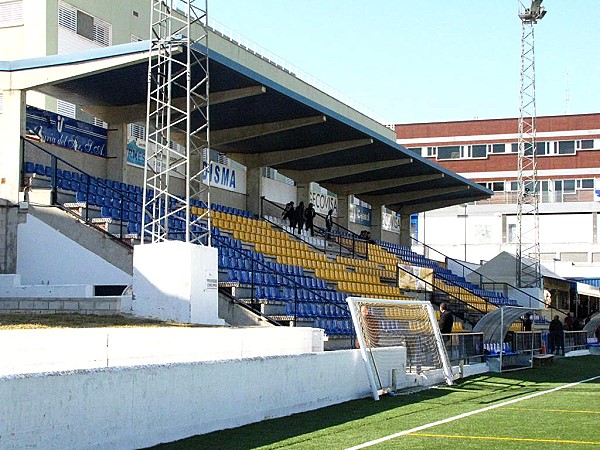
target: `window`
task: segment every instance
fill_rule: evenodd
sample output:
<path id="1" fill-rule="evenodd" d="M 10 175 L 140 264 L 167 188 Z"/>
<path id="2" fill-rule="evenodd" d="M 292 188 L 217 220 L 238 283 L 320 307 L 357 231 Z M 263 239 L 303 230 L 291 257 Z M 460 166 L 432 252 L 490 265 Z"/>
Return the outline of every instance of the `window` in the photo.
<path id="1" fill-rule="evenodd" d="M 505 144 L 492 144 L 492 153 L 504 153 L 505 151 Z"/>
<path id="2" fill-rule="evenodd" d="M 559 141 L 558 144 L 558 154 L 574 154 L 575 152 L 575 141 Z"/>
<path id="3" fill-rule="evenodd" d="M 495 192 L 503 192 L 504 190 L 504 182 L 494 182 L 492 183 L 491 184 L 491 190 Z"/>
<path id="4" fill-rule="evenodd" d="M 12 1 L 0 3 L 0 28 L 5 27 L 18 26 L 23 25 L 23 5 L 22 0 L 15 0 L 17 1 Z"/>
<path id="5" fill-rule="evenodd" d="M 128 125 L 128 133 L 131 138 L 137 138 L 135 139 L 145 140 L 145 126 L 139 124 L 133 123 L 132 123 Z"/>
<path id="6" fill-rule="evenodd" d="M 427 147 L 427 156 L 432 157 L 432 156 L 436 156 L 437 152 L 437 147 Z"/>
<path id="7" fill-rule="evenodd" d="M 103 46 L 111 46 L 111 26 L 110 24 L 88 14 L 65 3 L 61 2 L 59 5 L 59 26 L 67 29 L 91 41 Z"/>
<path id="8" fill-rule="evenodd" d="M 576 180 L 572 179 L 568 180 L 563 180 L 563 185 L 565 194 L 566 193 L 573 193 L 575 192 Z"/>
<path id="9" fill-rule="evenodd" d="M 76 107 L 74 104 L 61 100 L 57 100 L 57 113 L 60 115 L 72 118 L 76 118 Z"/>
<path id="10" fill-rule="evenodd" d="M 477 183 L 484 187 L 493 191 L 494 192 L 504 192 L 505 188 L 505 183 L 501 181 L 499 182 L 493 182 Z"/>
<path id="11" fill-rule="evenodd" d="M 483 158 L 487 157 L 487 145 L 483 144 L 479 144 L 481 145 L 472 145 L 472 155 L 470 155 L 474 158 Z"/>
<path id="12" fill-rule="evenodd" d="M 92 121 L 93 125 L 103 128 L 108 128 L 108 124 L 102 120 L 96 117 L 93 117 Z"/>
<path id="13" fill-rule="evenodd" d="M 535 143 L 536 149 L 536 155 L 544 155 L 546 154 L 546 150 L 547 144 L 546 142 L 537 142 Z"/>
<path id="14" fill-rule="evenodd" d="M 456 159 L 460 158 L 460 146 L 441 146 L 443 147 L 438 147 L 438 159 Z"/>
<path id="15" fill-rule="evenodd" d="M 517 242 L 517 225 L 515 224 L 508 224 L 507 237 L 509 243 L 512 243 Z"/>
<path id="16" fill-rule="evenodd" d="M 519 150 L 518 143 L 512 143 L 511 146 L 511 152 L 514 153 L 518 153 Z"/>
<path id="17" fill-rule="evenodd" d="M 594 189 L 594 179 L 580 179 L 582 180 L 577 180 L 577 185 L 578 189 Z"/>
<path id="18" fill-rule="evenodd" d="M 583 149 L 593 149 L 594 147 L 594 141 L 593 139 L 589 139 L 587 140 L 580 140 L 581 144 L 580 148 Z"/>
<path id="19" fill-rule="evenodd" d="M 408 150 L 415 153 L 419 155 L 421 155 L 421 151 L 422 151 L 421 147 L 418 147 L 414 148 L 407 148 L 407 150 Z"/>

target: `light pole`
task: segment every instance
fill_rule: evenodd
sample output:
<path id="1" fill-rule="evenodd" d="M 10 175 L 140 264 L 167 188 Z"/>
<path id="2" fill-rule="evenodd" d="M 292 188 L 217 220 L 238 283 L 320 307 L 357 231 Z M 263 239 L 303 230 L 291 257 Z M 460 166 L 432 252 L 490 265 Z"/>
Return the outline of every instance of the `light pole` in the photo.
<path id="1" fill-rule="evenodd" d="M 466 263 L 467 259 L 467 205 L 466 203 L 462 204 L 462 205 L 464 209 L 464 216 L 463 214 L 464 220 L 464 260 Z"/>

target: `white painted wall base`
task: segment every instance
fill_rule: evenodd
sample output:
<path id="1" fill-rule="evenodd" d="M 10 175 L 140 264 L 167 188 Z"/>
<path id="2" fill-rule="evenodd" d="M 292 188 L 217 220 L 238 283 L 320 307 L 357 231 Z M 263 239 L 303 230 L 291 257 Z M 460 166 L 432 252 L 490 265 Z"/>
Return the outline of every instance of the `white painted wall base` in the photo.
<path id="1" fill-rule="evenodd" d="M 210 361 L 298 354 L 324 351 L 324 333 L 322 329 L 303 327 L 250 327 L 246 328 L 216 327 L 183 328 L 170 327 L 166 328 L 113 328 L 5 330 L 0 332 L 0 375 L 13 375 L 72 370 L 153 364 Z"/>
<path id="2" fill-rule="evenodd" d="M 11 359 L 28 358 L 31 364 L 53 364 L 70 359 L 63 368 L 88 367 L 84 369 L 47 373 L 0 375 L 0 432 L 2 449 L 40 448 L 49 449 L 79 448 L 142 448 L 187 437 L 314 409 L 369 396 L 371 392 L 360 350 L 304 352 L 313 347 L 317 330 L 306 328 L 260 328 L 240 329 L 212 328 L 176 330 L 19 330 L 0 332 L 0 361 L 6 364 Z M 443 372 L 426 377 L 406 375 L 404 387 L 429 386 L 443 382 Z M 161 361 L 168 364 L 91 368 L 90 358 L 97 366 L 110 362 L 106 356 L 121 364 Z M 464 375 L 483 372 L 488 367 L 484 363 L 471 373 L 464 367 Z M 59 348 L 50 353 L 48 347 L 65 345 L 65 341 L 71 341 L 65 352 Z M 184 354 L 183 348 L 196 354 Z"/>
<path id="3" fill-rule="evenodd" d="M 178 241 L 168 241 L 160 243 L 139 245 L 134 246 L 133 265 L 133 288 L 132 311 L 134 315 L 188 323 L 221 325 L 225 322 L 218 317 L 218 252 L 216 248 L 201 246 Z"/>

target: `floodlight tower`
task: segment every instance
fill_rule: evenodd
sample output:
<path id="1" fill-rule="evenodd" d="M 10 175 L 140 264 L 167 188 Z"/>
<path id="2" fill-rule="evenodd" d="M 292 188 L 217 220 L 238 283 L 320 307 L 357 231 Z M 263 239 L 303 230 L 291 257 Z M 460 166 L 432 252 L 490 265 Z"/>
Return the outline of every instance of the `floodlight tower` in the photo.
<path id="1" fill-rule="evenodd" d="M 530 7 L 526 8 L 522 0 L 519 0 L 519 17 L 521 21 L 521 37 L 520 112 L 518 131 L 518 206 L 517 211 L 518 233 L 518 245 L 516 255 L 516 274 L 518 287 L 540 287 L 540 260 L 538 207 L 540 190 L 537 178 L 536 156 L 537 150 L 535 137 L 536 133 L 535 75 L 534 52 L 534 25 L 546 15 L 545 9 L 541 6 L 542 0 L 532 0 Z"/>
<path id="2" fill-rule="evenodd" d="M 203 155 L 208 159 L 210 145 L 209 108 L 208 25 L 207 0 L 151 0 L 151 38 L 148 71 L 148 85 L 143 205 L 142 224 L 142 244 L 147 237 L 153 243 L 176 239 L 210 246 L 210 177 L 205 176 L 210 167 L 203 168 Z M 185 194 L 181 197 L 174 194 L 173 185 L 184 178 Z M 201 211 L 193 209 L 194 200 L 204 199 L 209 207 Z"/>

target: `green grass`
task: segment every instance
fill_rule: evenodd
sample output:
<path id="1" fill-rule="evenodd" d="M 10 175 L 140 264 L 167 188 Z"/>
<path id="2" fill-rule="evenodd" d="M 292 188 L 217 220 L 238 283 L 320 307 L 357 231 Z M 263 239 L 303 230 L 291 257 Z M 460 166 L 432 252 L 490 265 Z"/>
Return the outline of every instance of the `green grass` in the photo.
<path id="1" fill-rule="evenodd" d="M 352 401 L 326 408 L 278 419 L 268 420 L 234 429 L 215 432 L 156 447 L 163 450 L 178 449 L 248 449 L 252 448 L 275 449 L 342 449 L 426 424 L 600 375 L 600 355 L 557 359 L 553 365 L 500 374 L 487 374 L 462 380 L 450 387 L 444 386 L 393 397 L 385 396 L 378 402 L 368 399 Z M 541 449 L 576 449 L 600 448 L 600 378 L 592 381 L 460 419 L 387 441 L 370 448 L 419 449 Z"/>

